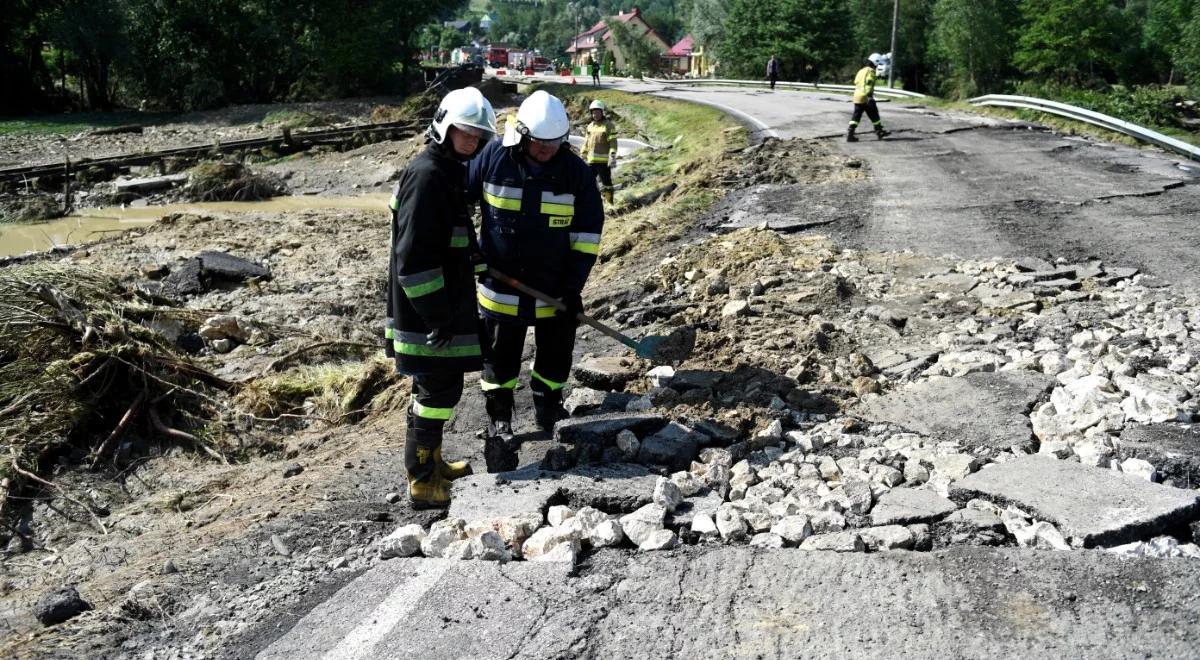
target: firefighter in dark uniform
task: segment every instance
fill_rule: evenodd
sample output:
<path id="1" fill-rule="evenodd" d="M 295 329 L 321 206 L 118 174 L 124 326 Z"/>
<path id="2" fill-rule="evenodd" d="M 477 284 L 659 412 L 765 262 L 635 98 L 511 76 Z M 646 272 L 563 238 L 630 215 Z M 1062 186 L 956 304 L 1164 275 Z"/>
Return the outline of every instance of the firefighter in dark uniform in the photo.
<path id="1" fill-rule="evenodd" d="M 477 298 L 483 318 L 487 341 L 481 385 L 484 391 L 491 435 L 511 440 L 514 397 L 527 327 L 534 326 L 536 351 L 530 377 L 537 427 L 547 432 L 564 415 L 561 390 L 570 373 L 577 324 L 576 314 L 582 311 L 581 293 L 598 254 L 603 222 L 603 204 L 592 173 L 582 159 L 565 145 L 571 125 L 562 101 L 540 90 L 525 100 L 507 123 L 503 140 L 491 142 L 469 166 L 468 196 L 480 202 L 482 221 L 480 236 L 482 253 L 489 266 L 565 303 L 569 310 L 566 314 L 487 275 L 480 278 Z"/>
<path id="2" fill-rule="evenodd" d="M 441 102 L 428 133 L 428 147 L 403 171 L 390 204 L 392 238 L 388 280 L 387 351 L 400 373 L 412 376 L 412 405 L 408 415 L 405 454 L 409 493 L 414 508 L 444 507 L 450 503 L 450 480 L 472 473 L 467 462 L 445 462 L 440 454 L 444 427 L 461 397 L 465 373 L 478 371 L 482 364 L 479 320 L 474 301 L 476 240 L 465 196 L 466 164 L 496 132 L 495 115 L 490 104 L 475 87 L 452 91 Z"/>

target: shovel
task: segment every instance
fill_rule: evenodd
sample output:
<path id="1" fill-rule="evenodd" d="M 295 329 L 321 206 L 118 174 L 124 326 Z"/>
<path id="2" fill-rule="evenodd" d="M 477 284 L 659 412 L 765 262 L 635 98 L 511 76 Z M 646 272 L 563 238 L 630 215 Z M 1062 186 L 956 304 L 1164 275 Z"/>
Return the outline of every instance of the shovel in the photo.
<path id="1" fill-rule="evenodd" d="M 689 356 L 695 345 L 695 332 L 690 328 L 679 328 L 668 336 L 648 336 L 638 341 L 599 321 L 581 312 L 576 317 L 579 321 L 588 325 L 633 350 L 638 357 L 658 363 L 681 362 Z M 567 307 L 563 302 L 537 290 L 489 266 L 488 271 L 491 276 L 525 294 L 547 303 L 560 311 L 567 311 Z"/>

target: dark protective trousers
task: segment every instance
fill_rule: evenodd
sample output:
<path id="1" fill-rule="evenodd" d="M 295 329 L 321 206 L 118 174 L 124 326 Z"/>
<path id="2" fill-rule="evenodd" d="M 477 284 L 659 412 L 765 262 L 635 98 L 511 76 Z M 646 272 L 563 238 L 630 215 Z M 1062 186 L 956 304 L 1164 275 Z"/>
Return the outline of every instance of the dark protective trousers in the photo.
<path id="1" fill-rule="evenodd" d="M 602 191 L 608 191 L 613 189 L 613 184 L 610 164 L 605 163 L 590 163 L 589 167 L 600 182 Z"/>
<path id="2" fill-rule="evenodd" d="M 876 102 L 874 98 L 870 98 L 864 103 L 855 103 L 850 125 L 857 126 L 865 112 L 868 117 L 872 122 L 874 126 L 878 127 L 880 123 L 880 116 Z"/>
<path id="3" fill-rule="evenodd" d="M 770 89 L 774 90 L 778 76 L 777 74 L 773 74 L 769 76 Z"/>
<path id="4" fill-rule="evenodd" d="M 535 357 L 529 386 L 537 398 L 539 393 L 559 392 L 570 375 L 577 323 L 576 319 L 557 316 L 534 323 Z M 483 378 L 484 382 L 499 384 L 514 384 L 519 375 L 521 358 L 528 326 L 523 322 L 500 321 L 485 317 L 484 324 L 486 336 L 482 339 L 485 344 Z M 503 387 L 511 392 L 512 387 Z"/>
<path id="5" fill-rule="evenodd" d="M 413 403 L 408 416 L 408 429 L 405 446 L 405 462 L 410 478 L 420 480 L 428 478 L 436 467 L 432 458 L 435 451 L 441 448 L 444 427 L 463 392 L 463 374 L 451 372 L 412 376 L 412 397 Z"/>

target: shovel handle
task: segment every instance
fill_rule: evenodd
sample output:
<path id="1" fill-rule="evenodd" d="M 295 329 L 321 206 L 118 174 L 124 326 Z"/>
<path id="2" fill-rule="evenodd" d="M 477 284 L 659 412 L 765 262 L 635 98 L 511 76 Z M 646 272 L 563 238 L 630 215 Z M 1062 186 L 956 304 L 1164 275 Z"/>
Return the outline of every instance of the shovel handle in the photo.
<path id="1" fill-rule="evenodd" d="M 516 279 L 501 272 L 489 265 L 488 273 L 493 277 L 525 294 L 549 304 L 559 311 L 568 312 L 566 305 L 561 301 L 542 292 L 532 288 Z M 577 320 L 584 323 L 637 352 L 640 347 L 638 342 L 613 328 L 581 312 L 576 315 Z"/>

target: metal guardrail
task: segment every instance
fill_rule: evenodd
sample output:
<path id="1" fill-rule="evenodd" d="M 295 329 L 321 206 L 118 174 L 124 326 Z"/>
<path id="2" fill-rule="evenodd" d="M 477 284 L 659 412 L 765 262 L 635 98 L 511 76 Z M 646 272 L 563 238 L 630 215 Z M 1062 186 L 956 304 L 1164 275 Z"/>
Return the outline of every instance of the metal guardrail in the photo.
<path id="1" fill-rule="evenodd" d="M 1033 110 L 1067 118 L 1125 134 L 1140 140 L 1184 155 L 1193 160 L 1200 160 L 1200 148 L 1182 141 L 1132 123 L 1101 113 L 1058 102 L 1029 97 L 1005 95 L 986 95 L 968 100 L 972 105 L 1019 108 Z"/>
<path id="2" fill-rule="evenodd" d="M 691 79 L 660 79 L 647 77 L 643 80 L 660 84 L 675 86 L 708 86 L 731 87 L 769 87 L 769 83 L 765 81 L 725 79 L 695 78 Z M 847 85 L 778 81 L 775 87 L 805 91 L 820 91 L 846 93 L 852 93 L 856 88 L 852 85 Z M 927 95 L 905 90 L 881 87 L 875 87 L 875 95 L 902 98 L 923 98 Z"/>

